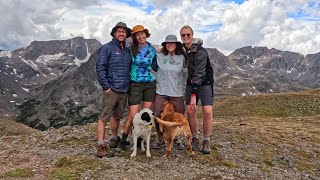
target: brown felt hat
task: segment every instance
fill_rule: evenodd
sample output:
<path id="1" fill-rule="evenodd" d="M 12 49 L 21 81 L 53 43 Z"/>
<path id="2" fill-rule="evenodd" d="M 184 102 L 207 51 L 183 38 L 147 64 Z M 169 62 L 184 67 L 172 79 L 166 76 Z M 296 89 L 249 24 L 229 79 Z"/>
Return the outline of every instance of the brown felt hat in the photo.
<path id="1" fill-rule="evenodd" d="M 131 29 L 127 27 L 127 25 L 126 24 L 122 22 L 118 22 L 115 26 L 115 28 L 114 26 L 110 34 L 113 38 L 114 36 L 114 34 L 117 28 L 120 27 L 125 28 L 127 32 L 126 34 L 126 38 L 130 37 L 131 35 Z"/>

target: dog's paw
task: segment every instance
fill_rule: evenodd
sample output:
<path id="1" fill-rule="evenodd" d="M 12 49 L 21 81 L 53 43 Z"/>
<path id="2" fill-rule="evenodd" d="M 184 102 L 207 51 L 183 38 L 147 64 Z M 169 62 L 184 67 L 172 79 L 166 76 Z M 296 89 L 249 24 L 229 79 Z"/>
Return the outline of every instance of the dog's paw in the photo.
<path id="1" fill-rule="evenodd" d="M 166 158 L 165 159 L 169 156 L 166 154 L 162 156 L 164 157 L 162 158 Z"/>
<path id="2" fill-rule="evenodd" d="M 143 152 L 145 152 L 145 149 L 142 145 L 141 150 Z"/>
<path id="3" fill-rule="evenodd" d="M 129 156 L 132 158 L 136 157 L 136 153 L 133 153 Z"/>
<path id="4" fill-rule="evenodd" d="M 150 152 L 148 153 L 147 151 L 146 155 L 147 157 L 151 157 L 151 153 Z"/>

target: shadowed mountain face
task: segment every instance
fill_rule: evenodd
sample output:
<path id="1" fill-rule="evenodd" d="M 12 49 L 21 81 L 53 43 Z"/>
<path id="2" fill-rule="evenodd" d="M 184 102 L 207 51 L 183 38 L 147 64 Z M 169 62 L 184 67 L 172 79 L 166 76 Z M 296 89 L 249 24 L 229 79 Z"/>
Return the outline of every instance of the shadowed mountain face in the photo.
<path id="1" fill-rule="evenodd" d="M 89 122 L 93 122 L 97 119 L 100 102 L 101 88 L 97 80 L 95 69 L 95 65 L 98 52 L 92 54 L 88 62 L 84 63 L 78 68 L 70 72 L 63 75 L 57 79 L 51 81 L 43 86 L 42 87 L 38 95 L 19 106 L 20 114 L 18 118 L 18 121 L 41 130 L 43 130 L 49 127 L 56 127 L 56 128 L 67 125 L 85 124 Z"/>
<path id="2" fill-rule="evenodd" d="M 252 94 L 270 92 L 284 92 L 301 90 L 310 87 L 320 87 L 319 83 L 314 84 L 306 81 L 305 80 L 306 75 L 311 79 L 315 80 L 318 74 L 314 72 L 307 73 L 314 67 L 311 62 L 315 63 L 320 61 L 320 59 L 315 58 L 311 60 L 310 55 L 304 56 L 298 53 L 276 50 L 278 49 L 269 49 L 265 47 L 249 47 L 245 47 L 238 49 L 229 55 L 229 60 L 233 66 L 233 68 L 236 72 L 237 78 L 241 82 L 228 85 L 232 89 L 236 86 L 242 86 L 242 94 Z M 224 82 L 231 82 L 227 80 Z"/>
<path id="3" fill-rule="evenodd" d="M 101 45 L 97 40 L 88 40 L 81 38 L 75 38 L 70 40 L 60 41 L 34 42 L 29 46 L 9 53 L 4 51 L 0 51 L 0 88 L 1 92 L 0 108 L 0 112 L 7 113 L 9 117 L 15 114 L 7 112 L 14 112 L 19 115 L 17 120 L 30 126 L 43 130 L 49 127 L 60 127 L 66 125 L 84 124 L 96 121 L 100 109 L 101 89 L 96 77 L 95 66 L 97 55 L 97 51 Z M 243 47 L 226 56 L 214 48 L 207 48 L 210 59 L 214 70 L 215 82 L 215 93 L 216 97 L 231 95 L 251 95 L 263 93 L 296 91 L 308 88 L 320 88 L 320 53 L 304 56 L 297 53 L 262 47 Z M 11 103 L 13 105 L 17 105 L 19 109 L 13 109 L 17 106 L 7 106 Z"/>
<path id="4" fill-rule="evenodd" d="M 305 73 L 302 77 L 303 83 L 304 81 L 306 85 L 312 88 L 318 88 L 320 85 L 320 51 L 319 53 L 307 55 L 306 58 L 307 67 Z"/>
<path id="5" fill-rule="evenodd" d="M 42 86 L 51 81 L 57 79 L 61 76 L 70 72 L 78 68 L 82 63 L 87 62 L 89 58 L 101 45 L 97 40 L 78 37 L 73 39 L 58 41 L 35 41 L 25 48 L 21 48 L 11 52 L 1 51 L 0 55 L 0 113 L 4 116 L 14 116 L 19 112 L 16 112 L 16 106 L 21 104 L 27 99 L 32 99 L 36 94 L 41 93 Z"/>

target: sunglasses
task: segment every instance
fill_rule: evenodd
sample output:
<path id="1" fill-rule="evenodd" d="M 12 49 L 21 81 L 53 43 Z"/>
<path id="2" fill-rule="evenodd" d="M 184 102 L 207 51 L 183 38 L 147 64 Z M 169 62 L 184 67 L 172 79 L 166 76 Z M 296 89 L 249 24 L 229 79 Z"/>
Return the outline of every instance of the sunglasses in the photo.
<path id="1" fill-rule="evenodd" d="M 192 35 L 188 33 L 186 34 L 181 34 L 181 37 L 190 37 Z"/>

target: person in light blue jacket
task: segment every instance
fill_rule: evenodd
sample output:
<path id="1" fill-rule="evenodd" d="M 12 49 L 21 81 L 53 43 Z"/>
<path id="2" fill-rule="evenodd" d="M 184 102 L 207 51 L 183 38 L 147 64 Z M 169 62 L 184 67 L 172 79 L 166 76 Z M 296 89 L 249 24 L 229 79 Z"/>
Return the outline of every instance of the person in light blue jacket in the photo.
<path id="1" fill-rule="evenodd" d="M 186 61 L 182 49 L 182 44 L 176 39 L 178 38 L 174 35 L 171 34 L 166 36 L 165 41 L 161 44 L 162 48 L 157 54 L 157 64 L 158 66 L 156 74 L 156 92 L 154 104 L 154 111 L 159 118 L 159 116 L 163 105 L 166 101 L 170 101 L 173 105 L 176 112 L 183 114 L 185 113 L 184 97 L 186 80 L 188 74 L 186 67 Z M 165 144 L 162 133 L 160 132 L 158 123 L 156 124 L 156 128 L 158 136 L 158 141 L 153 142 L 153 148 L 160 148 L 166 145 Z M 179 140 L 175 143 L 179 149 L 183 149 L 184 147 L 183 143 Z"/>

